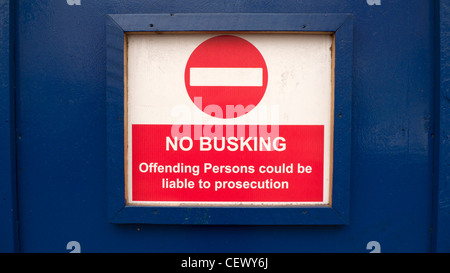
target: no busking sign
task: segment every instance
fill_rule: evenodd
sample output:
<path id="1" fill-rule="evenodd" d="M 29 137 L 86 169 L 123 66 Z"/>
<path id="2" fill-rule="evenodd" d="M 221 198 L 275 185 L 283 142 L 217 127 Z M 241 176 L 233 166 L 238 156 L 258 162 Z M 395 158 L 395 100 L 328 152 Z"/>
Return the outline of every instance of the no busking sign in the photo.
<path id="1" fill-rule="evenodd" d="M 330 168 L 332 125 L 332 37 L 328 35 L 266 34 L 232 34 L 224 35 L 204 34 L 128 35 L 127 62 L 127 183 L 127 200 L 129 204 L 160 206 L 206 206 L 256 206 L 321 205 L 330 204 L 331 172 Z"/>

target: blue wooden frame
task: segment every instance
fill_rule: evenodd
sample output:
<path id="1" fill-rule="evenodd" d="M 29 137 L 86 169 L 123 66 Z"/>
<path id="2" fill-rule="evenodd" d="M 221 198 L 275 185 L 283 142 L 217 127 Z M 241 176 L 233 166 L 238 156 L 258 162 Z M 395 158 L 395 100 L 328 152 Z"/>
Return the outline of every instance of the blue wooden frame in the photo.
<path id="1" fill-rule="evenodd" d="M 435 146 L 433 186 L 434 191 L 433 224 L 433 252 L 450 252 L 450 213 L 450 119 L 450 27 L 450 0 L 435 1 L 435 104 Z"/>
<path id="2" fill-rule="evenodd" d="M 14 90 L 15 86 L 14 47 L 14 30 L 15 26 L 14 21 L 14 1 L 4 0 L 0 0 L 0 120 L 0 206 L 0 252 L 14 252 L 19 250 L 18 233 L 17 191 L 16 186 L 16 154 L 15 131 L 15 94 Z"/>
<path id="3" fill-rule="evenodd" d="M 107 169 L 108 191 L 108 217 L 110 222 L 117 223 L 189 224 L 242 225 L 340 225 L 349 223 L 349 209 L 351 150 L 351 116 L 352 64 L 353 42 L 353 22 L 351 14 L 255 14 L 226 14 L 122 14 L 108 15 L 106 24 L 107 56 Z M 287 207 L 283 208 L 273 207 L 256 208 L 240 207 L 165 207 L 127 206 L 125 197 L 124 144 L 124 45 L 127 32 L 197 32 L 199 31 L 222 31 L 230 32 L 261 31 L 280 32 L 284 31 L 305 32 L 326 32 L 334 34 L 335 44 L 335 106 L 334 119 L 332 205 L 325 207 Z"/>

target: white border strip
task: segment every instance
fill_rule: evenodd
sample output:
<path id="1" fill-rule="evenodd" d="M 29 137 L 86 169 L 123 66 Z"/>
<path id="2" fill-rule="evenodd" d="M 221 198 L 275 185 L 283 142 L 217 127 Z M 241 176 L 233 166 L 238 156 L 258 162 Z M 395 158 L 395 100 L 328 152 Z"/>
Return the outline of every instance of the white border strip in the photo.
<path id="1" fill-rule="evenodd" d="M 325 207 L 331 205 L 325 202 L 230 202 L 208 202 L 200 201 L 202 202 L 192 201 L 184 201 L 180 202 L 174 201 L 167 201 L 163 202 L 153 201 L 128 201 L 126 205 L 135 206 L 144 206 L 167 207 L 224 207 L 303 207 L 320 206 Z"/>

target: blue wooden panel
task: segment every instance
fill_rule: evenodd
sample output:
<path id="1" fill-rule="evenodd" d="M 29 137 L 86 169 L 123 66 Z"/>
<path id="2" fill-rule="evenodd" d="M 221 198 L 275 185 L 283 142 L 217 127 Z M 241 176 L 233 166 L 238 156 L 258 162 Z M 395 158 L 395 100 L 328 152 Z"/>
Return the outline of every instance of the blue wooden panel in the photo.
<path id="1" fill-rule="evenodd" d="M 106 68 L 106 75 L 107 81 L 106 86 L 108 91 L 106 96 L 107 110 L 107 136 L 106 140 L 108 153 L 107 160 L 108 200 L 108 213 L 110 219 L 114 218 L 116 214 L 122 210 L 126 204 L 124 184 L 119 182 L 125 180 L 124 167 L 124 79 L 124 33 L 118 24 L 108 17 L 106 24 L 106 36 L 107 56 L 108 64 Z"/>
<path id="2" fill-rule="evenodd" d="M 450 60 L 450 1 L 440 1 L 440 5 L 437 9 L 438 16 L 437 19 L 438 30 L 436 35 L 439 40 L 437 47 L 438 56 L 436 61 L 437 65 L 436 69 L 438 74 L 436 85 L 437 89 L 436 95 L 437 97 L 436 105 L 437 129 L 436 140 L 437 144 L 436 151 L 436 170 L 435 175 L 436 183 L 436 211 L 435 240 L 435 250 L 439 252 L 450 252 L 450 235 L 448 231 L 450 230 L 450 67 L 449 69 Z"/>
<path id="3" fill-rule="evenodd" d="M 201 15 L 194 13 L 189 14 L 185 13 L 181 14 L 173 13 L 168 14 L 115 14 L 110 15 L 117 24 L 126 31 L 262 31 L 266 30 L 281 31 L 312 31 L 335 32 L 348 18 L 350 14 L 294 14 L 290 13 L 278 14 L 265 13 L 255 14 L 247 13 L 231 14 L 227 13 L 217 14 L 205 14 Z"/>
<path id="4" fill-rule="evenodd" d="M 137 1 L 106 0 L 90 1 L 81 0 L 81 5 L 68 5 L 66 1 L 17 1 L 16 79 L 17 83 L 17 151 L 20 228 L 20 247 L 23 252 L 67 252 L 66 246 L 69 241 L 78 241 L 83 252 L 366 252 L 366 246 L 369 241 L 379 241 L 382 252 L 431 252 L 432 203 L 433 125 L 434 112 L 433 101 L 434 2 L 421 0 L 381 1 L 381 5 L 368 5 L 367 1 L 353 0 L 331 1 L 327 0 L 247 1 L 241 0 L 219 1 Z M 235 226 L 112 224 L 108 223 L 106 139 L 106 30 L 105 22 L 107 14 L 132 14 L 159 13 L 163 14 L 196 13 L 352 13 L 354 26 L 351 149 L 350 224 L 342 226 Z"/>
<path id="5" fill-rule="evenodd" d="M 13 252 L 18 250 L 17 202 L 16 195 L 15 140 L 15 104 L 14 85 L 15 81 L 14 76 L 14 16 L 13 1 L 3 0 L 0 3 L 0 252 Z"/>
<path id="6" fill-rule="evenodd" d="M 349 218 L 351 123 L 352 55 L 353 51 L 353 27 L 351 15 L 347 14 L 290 14 L 142 14 L 138 16 L 133 14 L 109 15 L 106 22 L 107 34 L 107 159 L 109 219 L 115 223 L 199 224 L 255 224 L 259 225 L 328 224 L 348 224 Z M 335 36 L 335 63 L 334 106 L 336 110 L 334 118 L 334 140 L 332 192 L 332 206 L 324 208 L 311 207 L 297 208 L 225 208 L 209 207 L 205 208 L 191 207 L 168 208 L 158 207 L 142 207 L 126 206 L 125 194 L 124 153 L 124 118 L 116 118 L 124 116 L 124 36 L 126 32 L 148 32 L 149 30 L 162 32 L 175 31 L 284 31 L 296 31 L 333 32 Z"/>

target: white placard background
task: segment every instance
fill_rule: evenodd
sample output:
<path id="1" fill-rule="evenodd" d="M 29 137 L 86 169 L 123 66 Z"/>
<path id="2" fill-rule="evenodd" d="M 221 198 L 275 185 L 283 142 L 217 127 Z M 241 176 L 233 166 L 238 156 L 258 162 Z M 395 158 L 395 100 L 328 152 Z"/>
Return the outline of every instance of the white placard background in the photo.
<path id="1" fill-rule="evenodd" d="M 205 114 L 194 105 L 187 93 L 184 80 L 185 67 L 190 55 L 199 44 L 216 35 L 212 34 L 168 34 L 128 35 L 128 59 L 127 63 L 128 95 L 127 99 L 128 117 L 128 201 L 131 201 L 131 157 L 131 124 L 268 124 L 291 125 L 324 125 L 324 204 L 329 203 L 330 153 L 332 94 L 332 36 L 325 34 L 275 34 L 241 34 L 235 35 L 250 42 L 260 51 L 266 62 L 268 73 L 268 83 L 265 95 L 257 107 L 246 115 L 233 119 L 218 119 Z"/>

